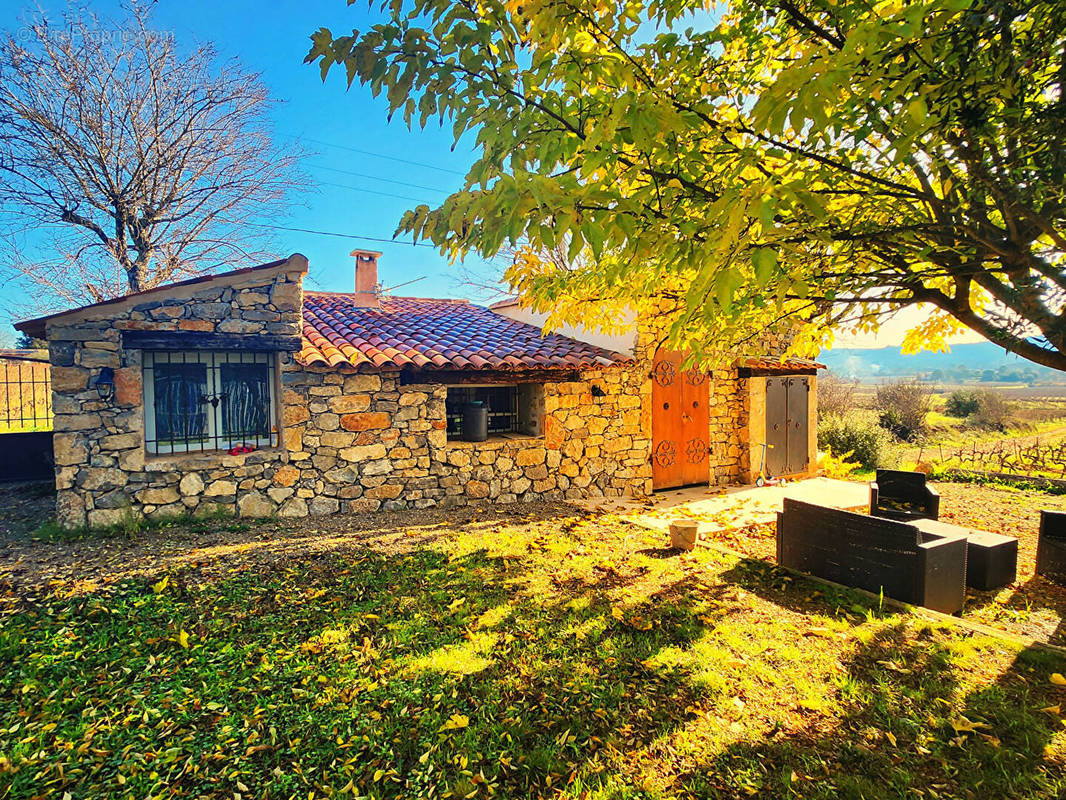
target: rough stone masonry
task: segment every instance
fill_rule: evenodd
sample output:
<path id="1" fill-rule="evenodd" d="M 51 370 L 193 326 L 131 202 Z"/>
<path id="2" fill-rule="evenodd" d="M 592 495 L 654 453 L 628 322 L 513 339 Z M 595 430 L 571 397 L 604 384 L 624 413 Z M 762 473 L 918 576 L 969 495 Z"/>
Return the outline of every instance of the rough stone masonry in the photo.
<path id="1" fill-rule="evenodd" d="M 53 379 L 58 519 L 67 527 L 112 525 L 131 515 L 157 517 L 224 512 L 248 516 L 299 516 L 466 503 L 479 500 L 513 502 L 545 497 L 642 496 L 651 492 L 650 376 L 647 360 L 583 371 L 573 380 L 544 382 L 537 387 L 538 429 L 534 435 L 476 443 L 449 442 L 446 435 L 445 385 L 402 383 L 399 371 L 357 372 L 353 369 L 304 368 L 289 351 L 277 352 L 278 446 L 236 456 L 217 451 L 149 456 L 145 449 L 143 351 L 123 346 L 124 331 L 195 332 L 207 334 L 299 336 L 306 258 L 295 256 L 277 264 L 192 282 L 51 318 L 47 328 Z M 742 441 L 745 394 L 735 371 L 716 373 L 712 395 L 710 481 L 724 483 L 739 479 L 746 459 Z M 114 369 L 115 397 L 102 401 L 92 383 L 102 367 Z"/>

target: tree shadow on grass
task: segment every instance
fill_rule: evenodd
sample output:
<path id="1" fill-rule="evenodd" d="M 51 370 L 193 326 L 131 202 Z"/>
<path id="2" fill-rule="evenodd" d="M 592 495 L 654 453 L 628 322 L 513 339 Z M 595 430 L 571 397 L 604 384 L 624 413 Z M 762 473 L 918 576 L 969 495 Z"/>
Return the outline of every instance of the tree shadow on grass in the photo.
<path id="1" fill-rule="evenodd" d="M 677 780 L 678 787 L 697 796 L 728 797 L 754 792 L 763 797 L 860 798 L 916 797 L 1059 797 L 1066 788 L 1066 766 L 1061 752 L 1050 753 L 1045 750 L 1062 728 L 1060 706 L 1064 693 L 1049 680 L 1052 672 L 1062 672 L 1066 663 L 1058 656 L 1036 648 L 1016 649 L 990 638 L 888 612 L 862 595 L 793 576 L 762 562 L 745 559 L 723 577 L 786 609 L 851 620 L 855 643 L 842 666 L 831 711 L 812 714 L 768 736 L 740 739 Z"/>
<path id="2" fill-rule="evenodd" d="M 20 731 L 17 743 L 0 735 L 0 751 L 18 768 L 6 777 L 11 797 L 33 796 L 42 790 L 85 796 L 166 791 L 199 796 L 285 796 L 346 791 L 392 797 L 450 793 L 454 796 L 555 796 L 559 785 L 599 781 L 612 749 L 643 747 L 687 722 L 704 690 L 691 685 L 681 676 L 645 666 L 663 647 L 685 647 L 704 630 L 683 587 L 618 615 L 595 583 L 539 595 L 529 590 L 525 560 L 494 556 L 481 549 L 458 556 L 422 547 L 401 553 L 360 552 L 354 557 L 313 553 L 287 563 L 269 562 L 203 586 L 184 581 L 178 573 L 163 582 L 129 581 L 109 597 L 79 596 L 27 611 L 10 622 L 0 642 L 0 658 L 19 666 L 0 677 L 0 722 L 32 717 L 41 727 Z M 87 739 L 93 744 L 74 755 L 62 743 Z"/>

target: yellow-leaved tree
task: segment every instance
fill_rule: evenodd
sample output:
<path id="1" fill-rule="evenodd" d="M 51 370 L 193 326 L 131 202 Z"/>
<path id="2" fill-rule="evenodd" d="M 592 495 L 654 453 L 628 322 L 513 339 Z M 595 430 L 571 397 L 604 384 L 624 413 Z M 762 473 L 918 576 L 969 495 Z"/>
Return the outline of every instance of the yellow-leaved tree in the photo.
<path id="1" fill-rule="evenodd" d="M 435 208 L 421 206 L 405 214 L 398 230 L 431 241 L 452 255 L 494 255 L 503 245 L 529 244 L 506 275 L 526 302 L 553 313 L 553 322 L 597 322 L 590 309 L 674 307 L 672 341 L 711 359 L 755 339 L 785 315 L 801 322 L 792 352 L 815 351 L 840 325 L 874 330 L 886 315 L 921 302 L 935 313 L 906 339 L 908 348 L 937 347 L 964 325 L 1033 362 L 1065 370 L 1066 134 L 1066 3 L 1045 0 L 1019 4 L 996 0 L 752 0 L 710 4 L 701 0 L 391 0 L 380 5 L 387 21 L 347 37 L 318 30 L 308 59 L 367 86 L 412 126 L 450 120 L 456 137 L 473 134 L 479 151 L 464 187 Z M 537 255 L 557 248 L 565 242 L 570 265 Z"/>

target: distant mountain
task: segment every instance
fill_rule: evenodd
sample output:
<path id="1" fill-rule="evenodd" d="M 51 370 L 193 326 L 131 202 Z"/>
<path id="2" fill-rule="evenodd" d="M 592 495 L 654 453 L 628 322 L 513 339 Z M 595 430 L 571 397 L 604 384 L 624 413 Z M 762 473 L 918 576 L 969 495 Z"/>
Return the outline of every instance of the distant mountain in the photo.
<path id="1" fill-rule="evenodd" d="M 989 342 L 954 345 L 948 353 L 923 352 L 913 355 L 903 355 L 900 348 L 887 347 L 870 349 L 842 348 L 823 351 L 818 360 L 826 364 L 831 372 L 842 377 L 865 379 L 911 377 L 942 381 L 961 381 L 1066 383 L 1066 373 L 1037 365 L 1012 354 Z"/>

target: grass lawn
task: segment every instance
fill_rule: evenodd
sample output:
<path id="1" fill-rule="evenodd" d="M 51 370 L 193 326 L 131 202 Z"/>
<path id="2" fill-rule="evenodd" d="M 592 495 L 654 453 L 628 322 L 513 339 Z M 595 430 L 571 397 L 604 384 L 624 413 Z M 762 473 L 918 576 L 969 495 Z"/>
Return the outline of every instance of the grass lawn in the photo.
<path id="1" fill-rule="evenodd" d="M 661 537 L 608 516 L 586 517 L 563 505 L 352 517 L 240 527 L 221 523 L 141 534 L 122 559 L 120 543 L 90 544 L 27 544 L 4 554 L 0 577 L 0 798 L 192 797 L 259 798 L 381 797 L 500 798 L 818 797 L 823 798 L 1059 797 L 1066 789 L 1066 689 L 1056 683 L 1066 664 L 1056 657 L 889 612 L 850 593 L 827 592 L 764 564 L 703 549 L 684 556 L 662 548 Z M 25 565 L 51 563 L 40 550 L 68 558 L 35 584 Z"/>

